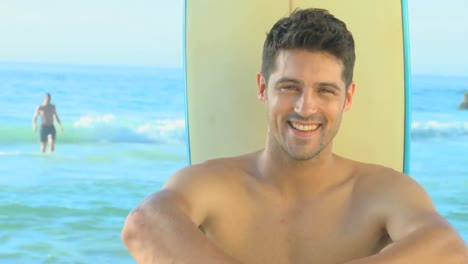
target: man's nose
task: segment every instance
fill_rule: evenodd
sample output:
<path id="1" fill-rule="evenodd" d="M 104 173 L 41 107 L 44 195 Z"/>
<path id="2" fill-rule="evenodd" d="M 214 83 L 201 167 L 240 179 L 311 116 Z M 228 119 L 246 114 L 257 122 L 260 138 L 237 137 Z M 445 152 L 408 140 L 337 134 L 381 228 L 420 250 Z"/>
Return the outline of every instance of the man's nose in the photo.
<path id="1" fill-rule="evenodd" d="M 309 117 L 317 112 L 317 108 L 319 101 L 319 99 L 312 89 L 304 89 L 301 94 L 298 98 L 295 105 L 295 112 L 301 116 L 305 118 Z"/>

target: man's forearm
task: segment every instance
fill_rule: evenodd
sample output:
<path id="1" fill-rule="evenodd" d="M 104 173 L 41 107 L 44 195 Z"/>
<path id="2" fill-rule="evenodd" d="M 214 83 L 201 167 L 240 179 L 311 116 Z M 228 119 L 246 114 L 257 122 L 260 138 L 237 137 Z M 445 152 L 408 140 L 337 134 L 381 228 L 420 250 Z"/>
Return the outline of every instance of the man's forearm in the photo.
<path id="1" fill-rule="evenodd" d="M 211 263 L 240 264 L 236 260 L 225 254 L 207 239 L 201 231 L 193 224 L 189 218 L 176 208 L 163 204 L 158 206 L 153 210 L 137 210 L 128 216 L 122 235 L 125 244 L 132 255 L 138 263 L 143 264 L 155 263 L 159 264 L 170 263 Z"/>
<path id="2" fill-rule="evenodd" d="M 448 227 L 438 227 L 429 229 L 420 230 L 399 241 L 395 242 L 377 254 L 369 257 L 348 262 L 344 264 L 400 264 L 413 263 L 436 264 L 444 263 L 445 264 L 468 264 L 468 251 L 463 241 L 453 230 Z"/>

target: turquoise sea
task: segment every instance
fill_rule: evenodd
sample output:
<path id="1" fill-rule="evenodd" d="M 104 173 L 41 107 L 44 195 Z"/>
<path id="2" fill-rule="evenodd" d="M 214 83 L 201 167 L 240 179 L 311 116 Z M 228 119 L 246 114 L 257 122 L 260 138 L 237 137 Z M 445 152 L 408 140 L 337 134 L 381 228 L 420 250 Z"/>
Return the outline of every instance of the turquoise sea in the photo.
<path id="1" fill-rule="evenodd" d="M 458 105 L 463 101 L 464 93 L 468 92 L 468 76 L 432 76 L 416 75 L 412 76 L 411 115 L 412 124 L 411 133 L 412 137 L 410 150 L 410 175 L 420 183 L 428 192 L 433 199 L 439 212 L 446 217 L 462 235 L 465 241 L 468 242 L 468 110 L 457 110 Z"/>
<path id="2" fill-rule="evenodd" d="M 126 215 L 143 197 L 159 189 L 168 176 L 187 164 L 183 73 L 182 69 L 170 69 L 61 65 L 45 65 L 0 63 L 0 107 L 0 169 L 0 263 L 135 263 L 129 255 L 120 240 L 120 232 Z M 50 92 L 64 127 L 64 135 L 57 134 L 56 153 L 40 154 L 37 134 L 33 133 L 31 123 L 36 106 L 41 103 L 45 92 Z"/>
<path id="3" fill-rule="evenodd" d="M 137 68 L 127 67 L 0 63 L 0 175 L 0 263 L 134 263 L 121 242 L 120 233 L 126 215 L 143 197 L 159 189 L 168 176 L 188 163 L 184 115 L 184 73 L 182 69 Z M 456 107 L 468 89 L 468 77 L 452 78 L 432 76 L 413 76 L 411 175 L 427 189 L 439 209 L 468 241 L 468 111 L 457 111 Z M 41 103 L 45 92 L 50 92 L 65 129 L 64 135 L 58 134 L 56 154 L 43 154 L 39 152 L 38 135 L 32 131 L 31 122 L 35 107 Z"/>

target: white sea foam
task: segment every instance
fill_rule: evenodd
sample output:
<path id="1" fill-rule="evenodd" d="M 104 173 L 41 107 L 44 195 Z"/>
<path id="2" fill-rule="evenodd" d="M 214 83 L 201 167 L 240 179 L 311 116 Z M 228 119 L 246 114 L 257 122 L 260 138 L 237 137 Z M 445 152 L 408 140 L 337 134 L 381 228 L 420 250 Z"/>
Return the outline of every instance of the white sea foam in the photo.
<path id="1" fill-rule="evenodd" d="M 417 138 L 447 137 L 451 137 L 468 136 L 468 122 L 464 121 L 443 122 L 439 121 L 433 121 L 420 122 L 416 121 L 412 122 L 411 131 L 412 137 Z"/>
<path id="2" fill-rule="evenodd" d="M 116 118 L 113 114 L 105 114 L 103 115 L 86 115 L 82 117 L 79 118 L 79 120 L 75 121 L 73 125 L 75 127 L 88 127 L 93 125 L 102 123 L 107 124 L 111 122 Z"/>
<path id="3" fill-rule="evenodd" d="M 77 140 L 80 141 L 80 137 L 84 141 L 113 142 L 158 143 L 158 144 L 173 143 L 184 143 L 185 139 L 185 121 L 182 119 L 169 119 L 146 121 L 130 121 L 122 120 L 112 114 L 105 114 L 95 116 L 87 115 L 80 118 L 73 125 L 76 130 L 78 136 Z"/>

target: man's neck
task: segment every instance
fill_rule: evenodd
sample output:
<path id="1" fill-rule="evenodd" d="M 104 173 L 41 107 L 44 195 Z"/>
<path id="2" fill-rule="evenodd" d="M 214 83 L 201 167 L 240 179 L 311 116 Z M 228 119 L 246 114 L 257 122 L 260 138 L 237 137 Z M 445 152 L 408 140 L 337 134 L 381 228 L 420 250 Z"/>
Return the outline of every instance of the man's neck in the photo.
<path id="1" fill-rule="evenodd" d="M 331 143 L 313 158 L 306 160 L 295 160 L 282 150 L 268 148 L 268 146 L 259 154 L 257 166 L 261 176 L 265 182 L 269 183 L 281 192 L 299 192 L 316 193 L 321 191 L 331 185 L 337 179 L 334 177 L 337 160 L 337 156 L 332 153 Z"/>

